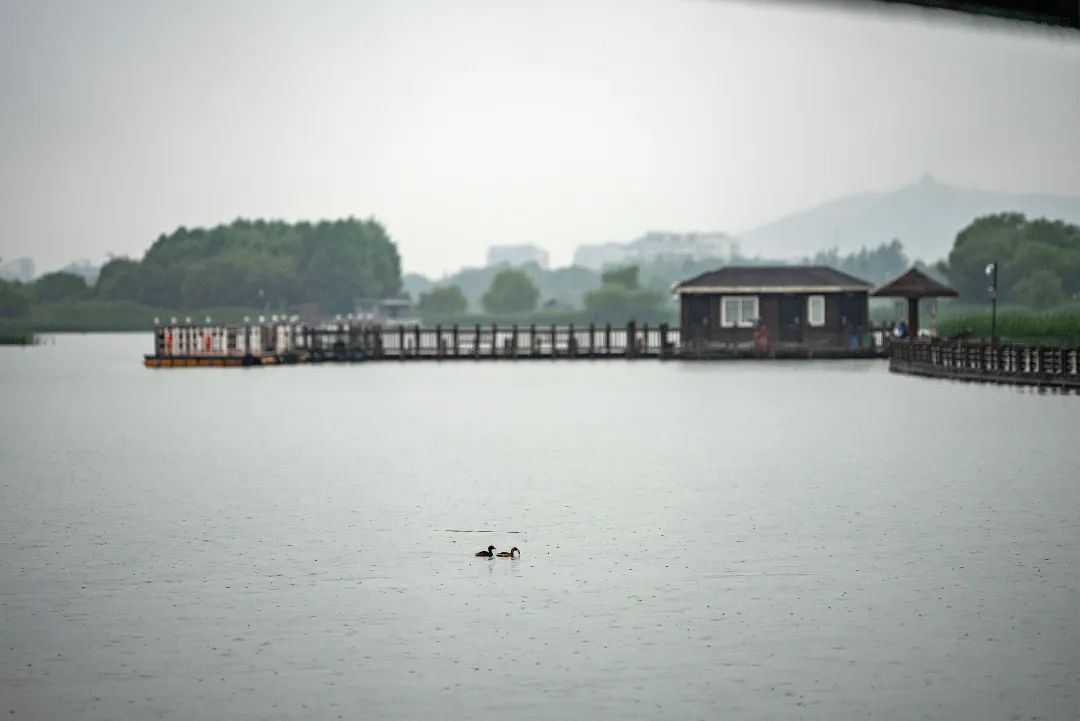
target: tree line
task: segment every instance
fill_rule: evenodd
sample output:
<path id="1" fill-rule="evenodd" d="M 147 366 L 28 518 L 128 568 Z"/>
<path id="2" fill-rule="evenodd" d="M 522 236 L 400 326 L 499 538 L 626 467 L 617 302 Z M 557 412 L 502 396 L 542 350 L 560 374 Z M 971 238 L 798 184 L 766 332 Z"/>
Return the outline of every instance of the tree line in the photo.
<path id="1" fill-rule="evenodd" d="M 114 314 L 145 315 L 146 308 L 179 311 L 212 308 L 242 308 L 257 311 L 293 311 L 307 306 L 308 315 L 350 313 L 359 299 L 399 297 L 404 294 L 398 251 L 378 221 L 347 219 L 319 223 L 240 220 L 208 229 L 180 229 L 158 238 L 141 260 L 114 258 L 103 267 L 93 286 L 72 272 L 49 273 L 30 283 L 0 281 L 0 320 L 33 317 L 32 308 L 94 304 Z M 778 264 L 763 257 L 724 259 L 671 256 L 598 272 L 580 266 L 547 270 L 534 264 L 466 269 L 438 283 L 413 275 L 403 279 L 425 323 L 484 316 L 488 319 L 527 320 L 530 315 L 610 322 L 675 320 L 677 308 L 670 291 L 676 282 L 726 264 Z M 987 291 L 986 265 L 995 261 L 999 268 L 999 298 L 1003 303 L 1039 310 L 1080 308 L 1080 227 L 1056 220 L 1030 219 L 1016 212 L 979 217 L 958 233 L 947 258 L 925 269 L 956 288 L 966 303 L 985 303 Z M 801 259 L 802 264 L 829 265 L 876 284 L 886 283 L 912 265 L 899 239 L 844 255 L 832 248 Z M 140 304 L 122 309 L 118 303 Z"/>
<path id="2" fill-rule="evenodd" d="M 14 317 L 24 313 L 34 304 L 85 301 L 128 301 L 155 308 L 181 311 L 214 307 L 241 307 L 259 310 L 285 310 L 305 306 L 326 314 L 351 312 L 359 299 L 394 297 L 401 293 L 400 259 L 395 245 L 378 221 L 350 218 L 332 221 L 287 223 L 282 221 L 242 220 L 208 229 L 182 227 L 170 234 L 159 236 L 141 260 L 117 257 L 104 264 L 93 287 L 78 275 L 64 272 L 49 273 L 28 284 L 6 282 L 0 286 L 0 315 Z"/>
<path id="3" fill-rule="evenodd" d="M 830 266 L 881 286 L 915 265 L 957 289 L 965 305 L 985 302 L 989 280 L 984 272 L 989 262 L 999 263 L 999 299 L 1006 304 L 1033 310 L 1080 310 L 1080 227 L 1057 220 L 1029 219 L 1015 212 L 978 217 L 958 233 L 947 258 L 932 265 L 910 259 L 899 239 L 845 254 L 833 247 L 802 258 L 797 264 Z M 463 316 L 477 305 L 489 316 L 535 312 L 544 308 L 580 309 L 582 318 L 622 321 L 631 318 L 674 317 L 675 307 L 670 291 L 678 281 L 724 265 L 781 265 L 790 263 L 759 257 L 723 258 L 658 257 L 640 265 L 609 269 L 601 273 L 583 268 L 544 269 L 532 263 L 516 268 L 466 269 L 437 285 L 413 275 L 405 280 L 416 292 L 420 314 L 426 320 Z"/>
<path id="4" fill-rule="evenodd" d="M 643 320 L 667 320 L 672 309 L 666 307 L 665 296 L 653 290 L 641 287 L 637 265 L 608 269 L 600 275 L 600 285 L 583 293 L 582 319 L 605 321 L 636 319 Z M 540 310 L 541 290 L 526 271 L 519 268 L 503 267 L 494 272 L 489 286 L 479 301 L 486 314 L 495 317 L 520 317 Z M 417 309 L 425 320 L 447 320 L 464 317 L 468 309 L 468 300 L 458 284 L 450 284 L 435 287 L 419 294 Z M 566 312 L 572 309 L 551 301 L 547 302 L 547 309 Z"/>
<path id="5" fill-rule="evenodd" d="M 775 265 L 788 263 L 759 257 L 703 258 L 673 255 L 657 257 L 638 264 L 609 268 L 601 272 L 581 267 L 546 269 L 532 263 L 516 267 L 501 266 L 465 269 L 438 283 L 416 275 L 406 276 L 405 285 L 416 300 L 419 313 L 427 323 L 463 318 L 478 310 L 490 317 L 518 317 L 532 313 L 560 312 L 581 320 L 624 322 L 630 318 L 651 321 L 676 319 L 677 309 L 671 288 L 680 281 L 727 264 L 750 265 Z M 830 265 L 875 283 L 883 283 L 909 269 L 910 262 L 899 239 L 846 255 L 830 249 L 802 259 L 801 264 Z"/>
<path id="6" fill-rule="evenodd" d="M 937 270 L 944 275 L 964 300 L 973 302 L 986 301 L 990 279 L 986 273 L 987 266 L 995 262 L 998 266 L 998 297 L 1001 302 L 1037 310 L 1070 307 L 1075 310 L 1080 291 L 1080 227 L 1059 220 L 1029 219 L 1019 213 L 1003 213 L 979 217 L 959 232 L 947 259 L 937 264 Z"/>

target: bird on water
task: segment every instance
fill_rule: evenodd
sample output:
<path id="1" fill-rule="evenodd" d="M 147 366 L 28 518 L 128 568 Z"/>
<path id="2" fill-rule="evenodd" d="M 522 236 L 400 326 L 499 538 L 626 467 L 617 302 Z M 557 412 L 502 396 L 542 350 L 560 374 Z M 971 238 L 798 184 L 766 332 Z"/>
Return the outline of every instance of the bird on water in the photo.
<path id="1" fill-rule="evenodd" d="M 516 552 L 520 557 L 520 551 L 517 547 L 513 547 L 509 552 L 500 552 L 496 555 L 499 557 L 508 558 L 513 558 Z"/>
<path id="2" fill-rule="evenodd" d="M 495 546 L 489 546 L 486 551 L 480 551 L 475 554 L 476 557 L 492 557 Z"/>

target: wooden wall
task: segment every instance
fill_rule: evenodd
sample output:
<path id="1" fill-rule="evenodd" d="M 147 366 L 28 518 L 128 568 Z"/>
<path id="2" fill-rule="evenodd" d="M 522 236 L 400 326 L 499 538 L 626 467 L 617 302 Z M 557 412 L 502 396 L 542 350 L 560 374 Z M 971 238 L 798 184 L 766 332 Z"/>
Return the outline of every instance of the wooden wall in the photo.
<path id="1" fill-rule="evenodd" d="M 852 293 L 813 294 L 758 294 L 758 310 L 760 318 L 768 329 L 773 348 L 783 343 L 802 345 L 814 348 L 847 348 L 850 336 L 858 327 L 867 332 L 869 325 L 868 293 L 863 291 Z M 681 332 L 684 342 L 696 339 L 707 344 L 753 344 L 754 328 L 722 327 L 722 294 L 684 294 L 681 303 Z M 825 295 L 825 324 L 819 327 L 811 327 L 807 321 L 808 295 Z M 799 321 L 797 330 L 785 331 L 782 327 L 781 308 L 785 297 L 796 299 Z M 841 319 L 843 306 L 847 308 L 849 317 L 846 331 Z M 791 340 L 783 340 L 781 336 L 792 336 Z"/>

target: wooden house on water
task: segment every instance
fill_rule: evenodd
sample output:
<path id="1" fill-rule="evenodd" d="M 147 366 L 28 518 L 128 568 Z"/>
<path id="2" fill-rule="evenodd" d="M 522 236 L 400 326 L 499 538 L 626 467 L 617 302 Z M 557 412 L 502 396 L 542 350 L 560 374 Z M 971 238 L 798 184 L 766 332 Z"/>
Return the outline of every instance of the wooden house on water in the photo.
<path id="1" fill-rule="evenodd" d="M 684 352 L 697 355 L 738 351 L 777 354 L 859 355 L 864 336 L 869 330 L 869 295 L 873 284 L 826 266 L 729 266 L 705 273 L 677 284 L 674 289 L 681 301 L 681 335 Z"/>

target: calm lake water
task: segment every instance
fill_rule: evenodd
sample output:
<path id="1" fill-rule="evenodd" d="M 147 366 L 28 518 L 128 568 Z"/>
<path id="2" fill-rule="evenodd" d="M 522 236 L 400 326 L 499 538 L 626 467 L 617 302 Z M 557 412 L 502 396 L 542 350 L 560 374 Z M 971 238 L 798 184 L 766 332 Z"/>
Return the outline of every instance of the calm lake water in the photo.
<path id="1" fill-rule="evenodd" d="M 1076 719 L 1080 707 L 1080 398 L 890 375 L 883 362 L 636 362 L 404 363 L 252 369 L 143 369 L 148 335 L 60 336 L 46 346 L 0 351 L 0 714 L 15 719 L 375 719 L 776 719 Z M 523 551 L 520 560 L 473 558 L 489 544 Z"/>

